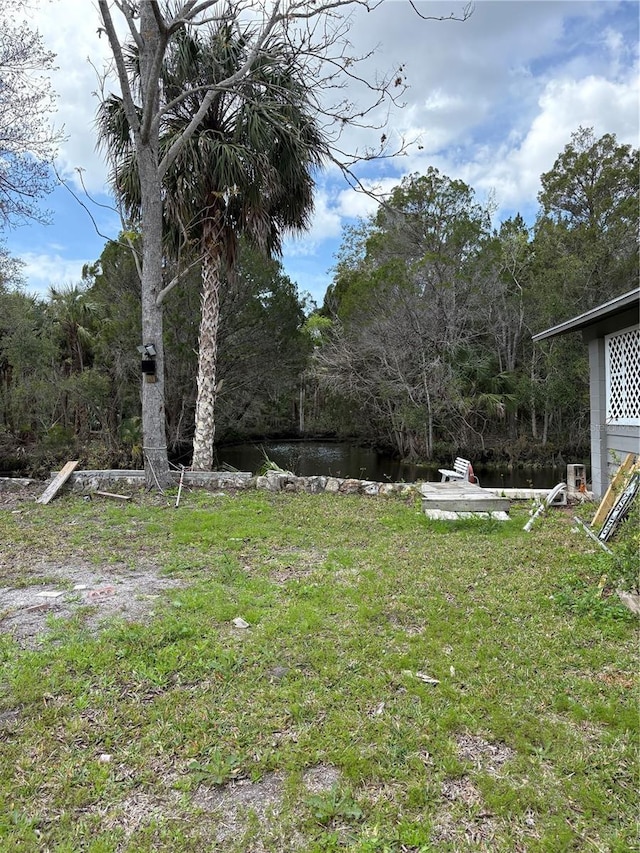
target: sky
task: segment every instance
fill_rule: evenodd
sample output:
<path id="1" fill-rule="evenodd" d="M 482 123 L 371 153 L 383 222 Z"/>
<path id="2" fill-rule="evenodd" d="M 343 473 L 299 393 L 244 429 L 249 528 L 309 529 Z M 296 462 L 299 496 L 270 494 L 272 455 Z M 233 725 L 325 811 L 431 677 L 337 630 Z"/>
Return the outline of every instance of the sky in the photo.
<path id="1" fill-rule="evenodd" d="M 357 53 L 374 52 L 363 69 L 371 79 L 402 64 L 408 85 L 403 106 L 391 112 L 385 131 L 392 142 L 404 138 L 410 145 L 405 155 L 363 165 L 357 173 L 366 185 L 389 191 L 407 174 L 424 173 L 432 165 L 449 178 L 465 180 L 481 203 L 492 201 L 495 225 L 519 211 L 531 225 L 537 213 L 541 174 L 549 170 L 578 127 L 593 127 L 596 137 L 612 132 L 620 142 L 639 147 L 639 0 L 475 0 L 472 16 L 465 22 L 422 20 L 405 0 L 386 0 L 372 13 L 355 12 L 349 36 Z M 0 235 L 13 255 L 22 259 L 27 291 L 45 294 L 49 287 L 79 284 L 83 265 L 98 260 L 108 238 L 116 238 L 121 224 L 108 193 L 105 161 L 96 149 L 95 120 L 99 87 L 98 72 L 109 57 L 107 39 L 99 34 L 99 16 L 91 0 L 40 0 L 30 20 L 57 56 L 52 82 L 59 98 L 55 124 L 64 129 L 65 140 L 60 147 L 55 169 L 65 182 L 42 202 L 50 212 L 49 225 L 28 224 Z M 321 305 L 341 241 L 342 228 L 375 211 L 374 199 L 350 189 L 340 171 L 332 166 L 317 176 L 314 219 L 308 233 L 284 241 L 283 266 L 300 290 Z M 416 6 L 423 15 L 461 15 L 465 3 L 417 0 Z M 381 129 L 346 131 L 346 147 L 377 145 Z M 358 101 L 362 90 L 352 89 L 352 96 Z"/>

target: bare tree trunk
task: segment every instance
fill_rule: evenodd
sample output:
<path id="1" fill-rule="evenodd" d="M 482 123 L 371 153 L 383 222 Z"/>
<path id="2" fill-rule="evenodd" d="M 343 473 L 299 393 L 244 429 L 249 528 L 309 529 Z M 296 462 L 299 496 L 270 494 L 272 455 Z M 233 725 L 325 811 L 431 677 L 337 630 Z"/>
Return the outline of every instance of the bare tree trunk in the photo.
<path id="1" fill-rule="evenodd" d="M 120 82 L 129 125 L 133 130 L 138 161 L 141 198 L 141 232 L 143 236 L 143 250 L 141 279 L 142 343 L 154 345 L 156 373 L 153 382 L 143 380 L 141 392 L 142 408 L 143 452 L 147 487 L 161 487 L 171 483 L 169 468 L 165 425 L 163 325 L 162 308 L 157 298 L 162 286 L 162 177 L 159 165 L 159 141 L 157 124 L 152 120 L 158 115 L 159 101 L 159 67 L 168 38 L 168 30 L 161 34 L 156 15 L 156 4 L 140 3 L 139 62 L 143 109 L 142 117 L 137 111 L 132 97 L 127 68 L 119 38 L 112 21 L 110 3 L 99 0 L 99 8 L 113 54 Z M 121 12 L 124 5 L 118 4 Z"/>
<path id="2" fill-rule="evenodd" d="M 534 394 L 532 391 L 531 398 L 531 423 L 532 437 L 534 440 L 538 440 L 537 414 Z M 535 371 L 535 362 L 532 355 L 530 374 L 531 386 L 533 388 L 536 378 Z"/>
<path id="3" fill-rule="evenodd" d="M 304 380 L 300 384 L 299 399 L 299 431 L 301 435 L 304 433 L 305 425 L 305 391 Z"/>
<path id="4" fill-rule="evenodd" d="M 215 434 L 215 409 L 218 332 L 220 313 L 220 278 L 221 260 L 217 250 L 215 254 L 205 253 L 202 270 L 201 322 L 200 326 L 196 408 L 192 466 L 194 470 L 211 471 L 213 466 L 213 450 Z"/>
<path id="5" fill-rule="evenodd" d="M 163 488 L 171 484 L 167 449 L 165 415 L 165 391 L 162 305 L 157 305 L 157 296 L 162 286 L 162 198 L 157 166 L 157 153 L 150 144 L 140 148 L 138 154 L 141 177 L 142 206 L 145 211 L 143 235 L 143 255 L 141 293 L 142 317 L 142 344 L 152 344 L 156 353 L 155 359 L 156 365 L 155 381 L 147 381 L 146 375 L 142 381 L 142 421 L 145 479 L 148 487 Z"/>
<path id="6" fill-rule="evenodd" d="M 163 329 L 163 309 L 156 301 L 162 287 L 163 229 L 163 211 L 161 178 L 159 170 L 159 141 L 156 133 L 143 128 L 136 138 L 141 192 L 143 251 L 141 294 L 143 344 L 152 344 L 155 349 L 156 369 L 155 382 L 148 382 L 144 376 L 142 384 L 142 416 L 144 467 L 147 486 L 161 488 L 171 483 L 168 460 L 166 434 Z M 141 32 L 145 45 L 140 56 L 141 78 L 149 103 L 144 106 L 155 114 L 159 97 L 158 79 L 154 62 L 160 39 L 160 33 L 151 4 L 143 3 L 140 10 Z"/>

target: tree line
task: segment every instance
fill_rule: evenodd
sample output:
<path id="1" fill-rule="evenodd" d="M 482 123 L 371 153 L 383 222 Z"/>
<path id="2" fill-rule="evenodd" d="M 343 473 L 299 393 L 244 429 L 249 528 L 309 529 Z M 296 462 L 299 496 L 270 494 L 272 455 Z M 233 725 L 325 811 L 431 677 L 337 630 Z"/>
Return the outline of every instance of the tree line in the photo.
<path id="1" fill-rule="evenodd" d="M 407 176 L 370 220 L 348 229 L 322 311 L 326 320 L 307 381 L 337 400 L 341 426 L 392 448 L 402 458 L 430 459 L 454 448 L 476 455 L 518 458 L 534 453 L 549 457 L 551 448 L 587 456 L 589 444 L 587 351 L 578 334 L 533 345 L 531 335 L 585 311 L 635 287 L 638 280 L 638 152 L 608 133 L 597 139 L 591 128 L 578 128 L 550 170 L 542 175 L 538 215 L 531 230 L 518 213 L 492 229 L 490 210 L 477 202 L 472 188 L 431 168 L 426 174 Z"/>
<path id="2" fill-rule="evenodd" d="M 98 12 L 114 61 L 105 71 L 97 124 L 124 230 L 76 285 L 52 290 L 44 301 L 24 294 L 19 287 L 19 261 L 0 252 L 0 453 L 14 462 L 31 447 L 46 459 L 48 453 L 98 455 L 107 463 L 143 463 L 149 486 L 169 482 L 169 457 L 193 446 L 192 466 L 204 470 L 214 465 L 214 438 L 285 433 L 348 435 L 389 449 L 406 459 L 428 459 L 451 448 L 522 455 L 526 445 L 582 447 L 586 442 L 584 353 L 573 339 L 532 348 L 530 333 L 629 288 L 637 278 L 638 154 L 608 134 L 597 140 L 590 129 L 579 129 L 542 182 L 539 217 L 531 230 L 519 215 L 492 229 L 491 211 L 476 201 L 473 189 L 432 169 L 403 179 L 372 218 L 348 229 L 322 309 L 312 311 L 277 261 L 285 232 L 304 229 L 312 212 L 315 172 L 330 161 L 353 183 L 358 162 L 403 151 L 404 141 L 384 131 L 377 147 L 348 151 L 342 141 L 345 127 L 376 129 L 376 109 L 396 102 L 406 86 L 402 66 L 372 81 L 361 73 L 349 40 L 349 8 L 355 0 L 272 0 L 257 17 L 243 0 L 218 9 L 215 0 L 110 4 L 99 0 Z M 32 70 L 48 71 L 53 59 L 27 24 L 11 28 L 0 52 L 0 85 L 19 121 L 0 126 L 0 227 L 41 215 L 34 200 L 48 189 L 48 167 L 61 136 L 53 130 L 39 131 L 53 103 L 45 77 L 34 89 Z M 336 97 L 346 82 L 368 91 L 369 103 Z M 114 70 L 120 92 L 109 95 L 109 71 Z M 7 0 L 0 0 L 0 18 L 9 16 Z"/>
<path id="3" fill-rule="evenodd" d="M 513 461 L 587 452 L 589 439 L 587 350 L 576 334 L 534 346 L 530 335 L 632 288 L 638 279 L 638 152 L 607 134 L 600 138 L 581 127 L 541 179 L 540 210 L 531 229 L 519 214 L 492 228 L 490 210 L 477 201 L 472 188 L 433 169 L 406 177 L 369 219 L 347 228 L 323 305 L 317 309 L 287 276 L 278 260 L 268 258 L 246 238 L 239 241 L 231 270 L 222 266 L 216 377 L 216 433 L 218 441 L 288 435 L 339 436 L 382 447 L 406 459 L 446 458 L 463 450 L 478 458 Z M 5 255 L 0 283 L 0 456 L 4 469 L 43 471 L 72 455 L 92 467 L 142 465 L 139 275 L 131 248 L 124 241 L 108 243 L 98 261 L 85 269 L 82 282 L 51 291 L 41 300 L 20 288 L 19 269 Z M 166 433 L 170 457 L 189 463 L 193 437 L 201 305 L 201 273 L 197 266 L 165 297 L 164 320 Z"/>

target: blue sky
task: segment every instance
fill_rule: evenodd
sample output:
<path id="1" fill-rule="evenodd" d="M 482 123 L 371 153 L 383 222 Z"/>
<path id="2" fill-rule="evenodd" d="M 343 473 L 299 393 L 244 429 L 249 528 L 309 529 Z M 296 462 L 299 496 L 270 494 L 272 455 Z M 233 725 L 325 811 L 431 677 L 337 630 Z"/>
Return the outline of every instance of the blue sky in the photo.
<path id="1" fill-rule="evenodd" d="M 550 168 L 578 126 L 593 127 L 597 136 L 614 132 L 619 141 L 639 146 L 639 3 L 610 0 L 476 0 L 473 15 L 466 23 L 421 21 L 405 0 L 386 0 L 375 12 L 355 14 L 350 36 L 357 51 L 377 50 L 368 63 L 369 73 L 388 70 L 403 62 L 408 84 L 404 108 L 391 114 L 387 134 L 416 141 L 406 156 L 367 165 L 359 173 L 365 182 L 382 190 L 393 188 L 404 175 L 436 166 L 443 174 L 466 181 L 476 192 L 479 201 L 494 200 L 496 223 L 519 211 L 531 223 L 536 213 L 540 174 Z M 74 0 L 54 0 L 42 4 L 32 19 L 58 57 L 53 83 L 60 99 L 56 122 L 64 127 L 67 138 L 60 150 L 56 168 L 91 211 L 100 235 L 86 210 L 61 186 L 42 203 L 52 214 L 49 226 L 27 225 L 2 235 L 10 251 L 25 262 L 26 289 L 44 294 L 49 286 L 78 283 L 83 265 L 98 259 L 107 238 L 118 235 L 118 214 L 85 198 L 78 180 L 79 168 L 92 199 L 105 206 L 111 203 L 105 187 L 105 164 L 95 149 L 96 71 L 107 57 L 106 39 L 97 37 L 98 19 L 93 4 Z M 374 201 L 349 189 L 337 169 L 331 169 L 318 176 L 315 217 L 309 233 L 285 242 L 284 267 L 299 288 L 321 304 L 344 225 L 373 211 Z M 463 2 L 422 2 L 417 3 L 421 12 L 431 15 L 460 13 Z M 357 132 L 345 140 L 350 146 L 375 144 L 381 131 Z"/>

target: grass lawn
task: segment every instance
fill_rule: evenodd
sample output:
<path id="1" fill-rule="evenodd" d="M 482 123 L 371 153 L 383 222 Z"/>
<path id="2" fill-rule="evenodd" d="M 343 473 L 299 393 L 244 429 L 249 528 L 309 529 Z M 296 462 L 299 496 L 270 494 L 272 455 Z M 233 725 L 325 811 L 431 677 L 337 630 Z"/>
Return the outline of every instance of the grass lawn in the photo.
<path id="1" fill-rule="evenodd" d="M 221 495 L 193 491 L 176 498 L 136 495 L 128 505 L 64 495 L 46 507 L 25 502 L 18 511 L 0 511 L 0 680 L 0 851 L 229 851 L 553 851 L 636 851 L 638 708 L 634 685 L 638 662 L 637 620 L 598 586 L 606 556 L 585 535 L 573 532 L 568 513 L 551 511 L 525 534 L 526 509 L 512 509 L 512 522 L 430 522 L 414 500 L 255 492 Z M 64 591 L 65 609 L 41 597 L 19 612 L 41 620 L 37 635 L 16 634 L 19 614 L 9 592 L 26 596 L 43 587 Z M 104 609 L 121 590 L 127 590 L 122 612 Z M 73 590 L 83 571 L 96 590 Z"/>

